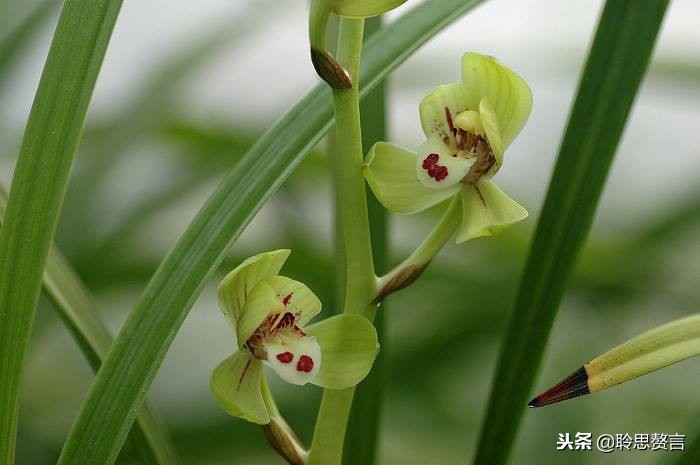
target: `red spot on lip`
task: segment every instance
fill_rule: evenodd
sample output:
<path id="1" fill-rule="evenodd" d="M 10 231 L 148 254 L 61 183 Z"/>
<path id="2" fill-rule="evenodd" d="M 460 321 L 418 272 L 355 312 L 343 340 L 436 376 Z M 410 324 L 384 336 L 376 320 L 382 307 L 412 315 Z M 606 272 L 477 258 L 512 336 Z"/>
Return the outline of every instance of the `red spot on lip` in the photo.
<path id="1" fill-rule="evenodd" d="M 426 157 L 422 163 L 422 168 L 427 171 L 428 175 L 438 181 L 445 179 L 449 173 L 446 166 L 438 165 L 439 155 L 436 153 L 431 153 Z"/>
<path id="2" fill-rule="evenodd" d="M 435 153 L 430 153 L 425 159 L 422 164 L 423 169 L 428 169 L 434 165 L 436 164 L 439 159 L 439 155 Z"/>
<path id="3" fill-rule="evenodd" d="M 297 371 L 308 373 L 312 371 L 314 366 L 314 362 L 312 358 L 307 355 L 302 355 L 297 363 L 296 367 Z"/>
<path id="4" fill-rule="evenodd" d="M 287 364 L 291 363 L 294 357 L 292 353 L 290 352 L 285 352 L 280 354 L 279 354 L 275 357 L 282 363 Z"/>
<path id="5" fill-rule="evenodd" d="M 291 293 L 284 297 L 284 298 L 282 302 L 284 306 L 287 306 L 291 300 L 293 293 Z"/>

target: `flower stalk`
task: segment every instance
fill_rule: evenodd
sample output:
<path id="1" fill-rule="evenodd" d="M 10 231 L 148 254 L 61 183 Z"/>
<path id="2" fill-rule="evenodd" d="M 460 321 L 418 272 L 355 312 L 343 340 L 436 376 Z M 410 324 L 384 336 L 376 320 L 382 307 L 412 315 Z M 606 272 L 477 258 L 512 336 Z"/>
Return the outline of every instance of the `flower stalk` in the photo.
<path id="1" fill-rule="evenodd" d="M 442 217 L 423 241 L 410 256 L 384 276 L 378 277 L 376 283 L 377 291 L 371 302 L 380 303 L 386 296 L 411 284 L 418 278 L 458 229 L 461 223 L 461 202 L 456 196 L 450 202 Z"/>
<path id="2" fill-rule="evenodd" d="M 273 448 L 291 465 L 305 465 L 308 453 L 294 431 L 287 423 L 281 414 L 275 402 L 267 382 L 265 375 L 262 375 L 262 394 L 264 402 L 270 417 L 270 422 L 262 427 L 268 441 Z"/>
<path id="3" fill-rule="evenodd" d="M 343 312 L 359 314 L 372 320 L 377 306 L 370 303 L 375 295 L 375 277 L 370 238 L 368 212 L 362 167 L 363 163 L 360 122 L 358 86 L 359 69 L 364 25 L 364 19 L 341 18 L 337 54 L 338 61 L 349 74 L 353 85 L 349 88 L 333 89 L 333 96 L 338 146 L 338 150 L 333 153 L 334 177 L 338 199 L 344 244 L 346 270 L 345 295 Z M 308 465 L 341 465 L 343 444 L 354 393 L 354 387 L 341 390 L 325 390 L 318 415 L 308 461 Z"/>

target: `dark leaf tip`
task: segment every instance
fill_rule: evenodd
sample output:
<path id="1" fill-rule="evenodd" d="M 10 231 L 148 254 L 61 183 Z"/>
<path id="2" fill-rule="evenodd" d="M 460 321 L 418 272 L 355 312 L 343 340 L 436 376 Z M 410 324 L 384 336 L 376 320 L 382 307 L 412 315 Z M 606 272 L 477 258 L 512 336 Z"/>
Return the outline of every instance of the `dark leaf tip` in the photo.
<path id="1" fill-rule="evenodd" d="M 588 375 L 584 367 L 582 367 L 543 393 L 531 400 L 527 405 L 531 408 L 536 408 L 555 403 L 572 398 L 590 394 L 588 383 Z"/>

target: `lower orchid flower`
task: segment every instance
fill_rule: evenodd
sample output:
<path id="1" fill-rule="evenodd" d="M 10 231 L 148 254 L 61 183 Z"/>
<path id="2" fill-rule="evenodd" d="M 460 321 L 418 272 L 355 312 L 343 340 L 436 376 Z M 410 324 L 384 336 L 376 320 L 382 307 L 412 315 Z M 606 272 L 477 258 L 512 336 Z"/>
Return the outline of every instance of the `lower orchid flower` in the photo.
<path id="1" fill-rule="evenodd" d="M 454 196 L 460 195 L 462 206 L 462 224 L 457 236 L 457 243 L 476 237 L 494 235 L 527 217 L 527 211 L 502 191 L 492 180 L 502 165 L 504 152 L 521 130 L 529 116 L 532 104 L 532 96 L 529 88 L 522 78 L 491 57 L 469 52 L 464 55 L 462 61 L 463 82 L 438 86 L 421 101 L 419 109 L 422 127 L 427 139 L 416 153 L 385 142 L 376 143 L 366 158 L 364 174 L 376 197 L 388 209 L 398 213 L 409 214 L 423 210 Z"/>
<path id="2" fill-rule="evenodd" d="M 369 320 L 359 315 L 345 314 L 335 316 L 313 325 L 306 326 L 321 310 L 321 302 L 306 285 L 277 274 L 289 255 L 290 250 L 278 250 L 257 255 L 246 260 L 224 278 L 219 287 L 219 300 L 223 311 L 235 331 L 238 350 L 215 368 L 211 378 L 212 392 L 223 409 L 232 415 L 259 424 L 269 424 L 270 414 L 262 394 L 263 366 L 267 366 L 286 382 L 298 385 L 310 383 L 326 388 L 341 389 L 356 385 L 368 374 L 379 349 L 376 330 Z"/>

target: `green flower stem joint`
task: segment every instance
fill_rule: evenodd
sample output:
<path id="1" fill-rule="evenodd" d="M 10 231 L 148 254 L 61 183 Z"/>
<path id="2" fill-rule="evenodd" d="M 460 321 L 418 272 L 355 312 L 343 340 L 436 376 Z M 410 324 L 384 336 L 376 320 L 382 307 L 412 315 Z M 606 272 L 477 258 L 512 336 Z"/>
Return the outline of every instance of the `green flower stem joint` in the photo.
<path id="1" fill-rule="evenodd" d="M 365 178 L 378 200 L 389 210 L 403 214 L 413 214 L 452 198 L 450 205 L 435 229 L 411 256 L 386 276 L 379 278 L 376 301 L 414 281 L 456 230 L 456 243 L 478 237 L 495 235 L 527 217 L 527 211 L 502 191 L 492 180 L 502 165 L 505 151 L 522 129 L 529 116 L 532 105 L 532 94 L 524 79 L 491 57 L 469 52 L 462 57 L 463 82 L 444 85 L 435 88 L 421 101 L 419 109 L 422 126 L 426 139 L 416 153 L 386 142 L 376 143 L 366 157 L 364 169 Z"/>
<path id="2" fill-rule="evenodd" d="M 352 80 L 349 74 L 328 51 L 326 43 L 326 31 L 329 17 L 332 12 L 344 17 L 360 19 L 380 15 L 402 4 L 407 0 L 312 0 L 309 24 L 309 33 L 311 57 L 312 63 L 318 75 L 333 88 L 352 88 Z"/>
<path id="3" fill-rule="evenodd" d="M 289 254 L 289 249 L 258 254 L 244 261 L 224 278 L 219 287 L 219 302 L 225 316 L 235 332 L 237 350 L 214 369 L 211 378 L 211 389 L 219 404 L 230 415 L 265 426 L 265 433 L 275 449 L 292 464 L 304 464 L 306 452 L 279 412 L 267 385 L 263 365 L 267 366 L 284 381 L 298 385 L 310 383 L 329 389 L 343 389 L 356 385 L 368 374 L 379 349 L 376 330 L 369 320 L 359 315 L 349 314 L 338 315 L 312 325 L 306 326 L 321 310 L 321 303 L 311 290 L 303 284 L 278 274 Z"/>

